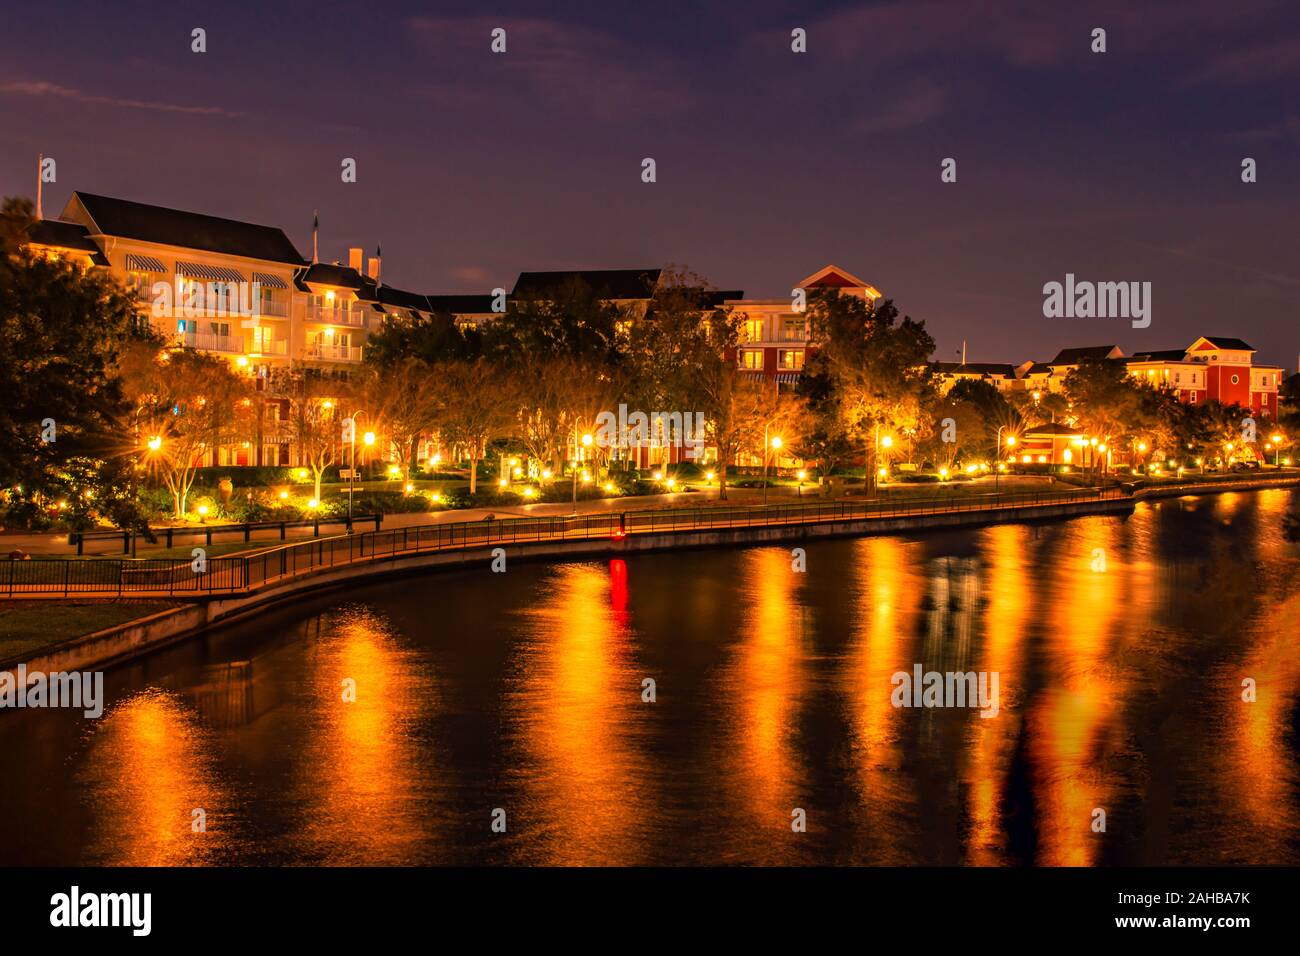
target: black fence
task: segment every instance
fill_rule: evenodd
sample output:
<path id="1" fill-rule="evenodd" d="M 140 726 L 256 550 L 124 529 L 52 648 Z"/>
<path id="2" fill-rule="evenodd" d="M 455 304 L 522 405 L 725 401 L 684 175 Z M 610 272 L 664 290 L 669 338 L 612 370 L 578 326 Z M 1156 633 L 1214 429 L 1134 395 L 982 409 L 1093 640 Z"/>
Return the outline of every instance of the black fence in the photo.
<path id="1" fill-rule="evenodd" d="M 268 530 L 278 530 L 280 540 L 286 540 L 286 529 L 313 528 L 313 537 L 319 537 L 321 527 L 341 525 L 350 529 L 355 525 L 373 524 L 376 531 L 382 525 L 382 514 L 373 514 L 290 521 L 250 522 L 221 525 L 202 525 L 198 527 L 162 528 L 154 532 L 155 539 L 164 539 L 168 548 L 173 548 L 175 540 L 203 538 L 209 547 L 216 536 L 242 534 L 244 542 L 250 542 L 253 533 Z M 77 555 L 83 555 L 85 542 L 97 540 L 121 540 L 124 554 L 134 555 L 137 542 L 143 535 L 128 531 L 113 531 L 71 532 L 68 537 L 68 544 L 77 546 Z"/>
<path id="2" fill-rule="evenodd" d="M 857 502 L 814 502 L 756 507 L 704 507 L 679 510 L 502 519 L 420 525 L 335 536 L 279 546 L 249 555 L 203 559 L 99 559 L 45 558 L 9 562 L 7 580 L 0 574 L 0 584 L 11 596 L 27 594 L 73 595 L 146 594 L 186 597 L 237 592 L 322 569 L 399 555 L 479 549 L 496 545 L 617 538 L 635 534 L 671 533 L 727 528 L 773 527 L 856 522 L 902 517 L 1012 509 L 1028 511 L 1065 504 L 1129 498 L 1119 489 L 1081 489 L 1028 494 L 964 495 L 930 499 L 904 498 Z"/>

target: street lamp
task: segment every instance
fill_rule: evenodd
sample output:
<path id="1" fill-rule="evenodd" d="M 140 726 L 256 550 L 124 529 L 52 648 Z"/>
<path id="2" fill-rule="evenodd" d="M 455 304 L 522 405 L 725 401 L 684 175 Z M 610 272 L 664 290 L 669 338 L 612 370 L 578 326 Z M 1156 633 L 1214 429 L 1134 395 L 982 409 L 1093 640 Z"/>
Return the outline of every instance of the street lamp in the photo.
<path id="1" fill-rule="evenodd" d="M 767 491 L 768 451 L 769 447 L 779 451 L 783 443 L 781 436 L 774 436 L 769 440 L 767 436 L 767 427 L 765 424 L 764 441 L 763 474 L 763 503 L 765 506 L 767 499 Z"/>
<path id="2" fill-rule="evenodd" d="M 1280 468 L 1280 445 L 1283 436 L 1279 434 L 1273 434 L 1271 438 L 1275 451 L 1275 468 Z"/>
<path id="3" fill-rule="evenodd" d="M 572 499 L 573 515 L 577 516 L 577 495 L 579 463 L 582 459 L 582 453 L 578 447 L 579 440 L 577 430 L 577 425 L 575 420 L 574 428 L 575 450 L 575 458 L 573 468 Z M 581 436 L 581 445 L 585 448 L 591 448 L 595 439 L 592 434 L 588 433 Z"/>
<path id="4" fill-rule="evenodd" d="M 1010 426 L 1004 425 L 999 425 L 995 438 L 995 459 L 998 466 L 995 472 L 995 494 L 999 492 L 1000 478 L 1000 473 L 1005 470 L 1001 461 L 1002 451 L 1002 441 L 1001 437 L 1002 431 Z M 1007 447 L 1012 447 L 1016 444 L 1016 439 L 1014 435 L 1008 435 L 1006 442 Z"/>
<path id="5" fill-rule="evenodd" d="M 363 409 L 354 412 L 344 420 L 344 429 L 350 445 L 348 496 L 347 533 L 352 535 L 353 490 L 356 473 L 356 461 L 355 454 L 357 417 L 367 414 Z M 375 436 L 373 432 L 367 431 L 362 438 L 365 445 L 373 445 L 375 441 Z"/>

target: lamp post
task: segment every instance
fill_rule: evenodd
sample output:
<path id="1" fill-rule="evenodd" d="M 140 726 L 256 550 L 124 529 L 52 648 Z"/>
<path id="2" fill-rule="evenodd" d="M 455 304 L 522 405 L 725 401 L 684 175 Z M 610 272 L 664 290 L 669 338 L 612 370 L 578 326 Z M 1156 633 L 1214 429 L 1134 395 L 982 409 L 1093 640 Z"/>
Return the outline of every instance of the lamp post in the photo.
<path id="1" fill-rule="evenodd" d="M 763 504 L 765 505 L 767 501 L 767 491 L 768 451 L 769 447 L 778 450 L 782 447 L 783 442 L 780 436 L 774 436 L 769 440 L 767 436 L 768 431 L 768 427 L 765 423 L 764 440 L 763 477 Z"/>
<path id="2" fill-rule="evenodd" d="M 572 499 L 573 515 L 577 516 L 577 496 L 579 464 L 582 459 L 582 453 L 579 449 L 579 441 L 576 422 L 575 420 L 574 431 L 574 444 L 575 456 L 573 470 Z M 581 436 L 581 443 L 584 448 L 591 448 L 594 440 L 592 434 L 588 433 Z"/>
<path id="3" fill-rule="evenodd" d="M 1283 437 L 1279 434 L 1275 434 L 1270 437 L 1275 451 L 1275 468 L 1280 468 L 1280 443 Z"/>
<path id="4" fill-rule="evenodd" d="M 347 534 L 353 534 L 352 520 L 353 508 L 353 489 L 356 476 L 356 468 L 355 445 L 357 417 L 366 414 L 363 409 L 352 413 L 345 421 L 346 431 L 350 446 L 350 462 L 348 492 Z M 375 437 L 373 432 L 366 432 L 363 437 L 364 445 L 374 445 Z"/>
<path id="5" fill-rule="evenodd" d="M 1002 453 L 1002 444 L 1001 435 L 1003 430 L 1009 427 L 1005 424 L 998 427 L 995 439 L 995 443 L 996 447 L 995 452 L 995 494 L 999 493 L 1000 481 L 1000 473 L 1002 469 L 1001 455 Z M 1010 447 L 1014 446 L 1016 440 L 1014 435 L 1009 435 L 1007 441 L 1007 446 Z"/>

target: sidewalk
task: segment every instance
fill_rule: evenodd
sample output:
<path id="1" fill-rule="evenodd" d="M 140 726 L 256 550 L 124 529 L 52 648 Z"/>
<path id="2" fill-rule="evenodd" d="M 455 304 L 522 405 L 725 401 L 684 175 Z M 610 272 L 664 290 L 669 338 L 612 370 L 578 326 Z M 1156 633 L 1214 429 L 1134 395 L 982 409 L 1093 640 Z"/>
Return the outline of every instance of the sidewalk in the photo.
<path id="1" fill-rule="evenodd" d="M 717 485 L 710 487 L 695 486 L 693 491 L 634 497 L 617 497 L 577 501 L 577 514 L 613 514 L 672 509 L 726 506 L 745 507 L 760 506 L 764 500 L 762 489 L 728 487 L 728 500 L 719 502 Z M 423 512 L 385 514 L 382 527 L 386 529 L 451 522 L 481 521 L 490 514 L 498 519 L 537 516 L 561 516 L 575 513 L 572 502 L 545 502 L 532 504 Z M 0 557 L 18 548 L 34 556 L 76 557 L 76 545 L 69 545 L 65 533 L 0 534 Z M 983 494 L 994 490 L 991 476 L 959 485 L 942 486 L 931 484 L 895 484 L 884 486 L 884 495 L 902 498 L 956 496 L 976 491 Z M 254 532 L 247 546 L 236 533 L 215 537 L 211 556 L 228 556 L 278 546 L 281 542 L 277 527 Z M 801 495 L 794 486 L 769 487 L 766 502 L 770 505 L 821 500 L 814 485 L 803 487 Z M 83 552 L 88 557 L 122 557 L 122 545 L 119 538 L 88 541 Z M 1002 478 L 1002 491 L 1042 490 L 1052 484 L 1037 477 Z M 285 544 L 314 538 L 311 527 L 287 529 Z M 165 550 L 161 538 L 157 546 L 150 546 L 142 540 L 137 543 L 137 557 L 158 556 Z M 191 547 L 203 546 L 201 537 L 178 543 L 170 554 L 188 556 Z M 331 537 L 343 533 L 341 525 L 322 531 L 320 537 Z M 833 500 L 860 501 L 862 495 L 838 496 Z M 372 524 L 358 530 L 372 530 Z"/>

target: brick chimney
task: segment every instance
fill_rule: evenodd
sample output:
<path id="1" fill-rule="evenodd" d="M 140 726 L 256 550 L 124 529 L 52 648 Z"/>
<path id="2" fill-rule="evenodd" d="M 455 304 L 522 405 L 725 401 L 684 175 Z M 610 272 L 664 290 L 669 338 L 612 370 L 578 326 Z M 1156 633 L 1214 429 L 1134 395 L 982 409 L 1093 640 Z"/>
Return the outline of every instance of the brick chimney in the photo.
<path id="1" fill-rule="evenodd" d="M 348 257 L 349 267 L 353 269 L 360 275 L 363 270 L 363 249 L 360 247 L 350 247 L 348 251 Z"/>
<path id="2" fill-rule="evenodd" d="M 379 282 L 381 266 L 381 258 L 377 256 L 369 258 L 369 263 L 368 276 L 377 282 Z"/>

